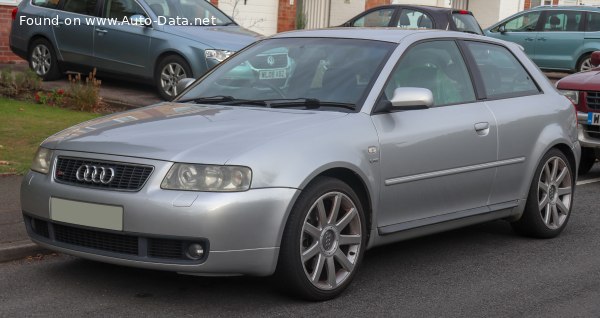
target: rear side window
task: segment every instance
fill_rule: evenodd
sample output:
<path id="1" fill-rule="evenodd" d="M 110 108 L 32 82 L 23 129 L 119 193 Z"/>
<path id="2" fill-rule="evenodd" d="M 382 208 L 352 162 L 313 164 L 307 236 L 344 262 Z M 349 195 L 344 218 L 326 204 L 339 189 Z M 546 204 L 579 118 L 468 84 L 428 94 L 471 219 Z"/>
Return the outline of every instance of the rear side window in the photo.
<path id="1" fill-rule="evenodd" d="M 477 21 L 472 15 L 468 14 L 453 13 L 452 16 L 453 21 L 455 24 L 458 31 L 473 33 L 481 35 L 482 32 Z"/>
<path id="2" fill-rule="evenodd" d="M 549 32 L 547 31 L 580 31 L 580 24 L 582 21 L 582 11 L 548 11 L 541 31 Z"/>
<path id="3" fill-rule="evenodd" d="M 33 5 L 43 7 L 50 8 L 54 9 L 58 7 L 59 0 L 35 0 L 31 2 Z"/>
<path id="4" fill-rule="evenodd" d="M 64 11 L 81 14 L 88 15 L 94 15 L 97 2 L 97 0 L 66 0 L 62 9 Z"/>
<path id="5" fill-rule="evenodd" d="M 513 97 L 538 94 L 539 91 L 535 83 L 526 70 L 512 53 L 504 47 L 498 45 L 476 42 L 465 42 L 473 57 L 482 79 L 487 97 L 492 99 Z"/>
<path id="6" fill-rule="evenodd" d="M 595 32 L 600 31 L 600 13 L 591 12 L 587 12 L 587 22 L 586 31 L 591 32 Z"/>
<path id="7" fill-rule="evenodd" d="M 369 13 L 362 17 L 356 20 L 353 24 L 354 27 L 385 27 L 389 26 L 389 24 L 395 10 L 396 9 L 380 9 L 382 10 L 377 10 Z"/>
<path id="8" fill-rule="evenodd" d="M 416 29 L 420 28 L 421 29 L 433 29 L 433 22 L 430 16 L 420 11 L 408 9 L 403 9 L 400 15 L 398 22 L 398 28 Z"/>

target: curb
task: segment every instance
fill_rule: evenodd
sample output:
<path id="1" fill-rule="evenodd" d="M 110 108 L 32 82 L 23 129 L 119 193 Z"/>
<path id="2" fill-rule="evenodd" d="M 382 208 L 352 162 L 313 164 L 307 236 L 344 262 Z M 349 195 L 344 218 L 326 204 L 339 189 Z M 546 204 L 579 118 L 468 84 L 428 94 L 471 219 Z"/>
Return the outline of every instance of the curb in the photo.
<path id="1" fill-rule="evenodd" d="M 21 240 L 23 241 L 11 242 L 13 243 L 0 244 L 0 263 L 5 262 L 16 260 L 24 258 L 28 256 L 34 256 L 37 254 L 49 254 L 52 252 L 43 248 L 29 240 Z"/>

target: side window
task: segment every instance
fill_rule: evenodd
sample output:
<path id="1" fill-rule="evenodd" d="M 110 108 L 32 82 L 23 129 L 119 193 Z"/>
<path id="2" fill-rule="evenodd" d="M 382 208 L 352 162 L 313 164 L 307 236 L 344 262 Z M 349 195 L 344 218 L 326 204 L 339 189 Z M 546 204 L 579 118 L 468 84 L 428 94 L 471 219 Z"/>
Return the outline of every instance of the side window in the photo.
<path id="1" fill-rule="evenodd" d="M 62 9 L 64 11 L 81 14 L 88 15 L 95 15 L 95 8 L 98 0 L 66 0 Z"/>
<path id="2" fill-rule="evenodd" d="M 550 31 L 579 31 L 579 27 L 582 20 L 582 11 L 548 11 L 541 31 L 549 32 Z"/>
<path id="3" fill-rule="evenodd" d="M 140 15 L 147 16 L 145 12 L 139 4 L 133 0 L 107 0 L 105 7 L 104 17 L 111 19 L 116 19 L 121 22 L 126 16 L 128 19 L 133 15 Z"/>
<path id="4" fill-rule="evenodd" d="M 59 0 L 33 0 L 32 3 L 33 5 L 43 7 L 50 8 L 54 9 L 58 7 Z"/>
<path id="5" fill-rule="evenodd" d="M 587 12 L 587 22 L 586 31 L 591 32 L 596 32 L 600 31 L 600 13 L 592 12 Z"/>
<path id="6" fill-rule="evenodd" d="M 513 54 L 506 48 L 498 45 L 476 42 L 466 42 L 469 50 L 472 54 L 484 84 L 486 94 L 488 98 L 501 98 L 515 96 L 531 95 L 539 93 L 537 86 L 524 68 Z"/>
<path id="7" fill-rule="evenodd" d="M 382 10 L 377 10 L 369 13 L 362 17 L 356 20 L 353 24 L 354 27 L 385 27 L 389 26 L 390 21 L 395 10 L 396 9 L 380 9 Z"/>
<path id="8" fill-rule="evenodd" d="M 434 98 L 434 106 L 471 102 L 475 100 L 474 90 L 465 64 L 455 41 L 432 41 L 418 44 L 405 52 L 392 74 L 385 88 L 385 94 L 388 99 L 392 98 L 394 90 L 399 87 L 419 87 L 431 90 Z"/>
<path id="9" fill-rule="evenodd" d="M 539 11 L 535 12 L 530 12 L 519 16 L 512 19 L 508 21 L 504 24 L 506 31 L 513 32 L 527 32 L 534 31 L 540 16 L 540 12 Z"/>
<path id="10" fill-rule="evenodd" d="M 420 11 L 413 10 L 409 9 L 403 9 L 400 15 L 397 26 L 400 28 L 417 29 L 417 28 L 426 29 L 433 29 L 433 22 L 430 16 Z"/>

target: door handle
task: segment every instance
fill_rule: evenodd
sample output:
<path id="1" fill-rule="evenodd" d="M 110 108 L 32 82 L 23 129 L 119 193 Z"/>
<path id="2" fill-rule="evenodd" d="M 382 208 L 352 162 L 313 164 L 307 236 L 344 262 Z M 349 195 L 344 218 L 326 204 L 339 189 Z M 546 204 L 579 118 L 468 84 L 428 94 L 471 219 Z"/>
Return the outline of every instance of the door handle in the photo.
<path id="1" fill-rule="evenodd" d="M 535 38 L 527 37 L 529 38 L 525 38 L 525 41 L 533 41 L 534 39 Z"/>
<path id="2" fill-rule="evenodd" d="M 107 33 L 108 31 L 104 29 L 96 29 L 96 32 L 101 33 Z"/>
<path id="3" fill-rule="evenodd" d="M 59 27 L 65 25 L 64 21 L 62 20 L 58 20 L 58 22 L 56 26 Z"/>
<path id="4" fill-rule="evenodd" d="M 544 41 L 548 40 L 544 37 L 542 37 L 537 39 L 540 41 Z"/>
<path id="5" fill-rule="evenodd" d="M 490 126 L 488 122 L 479 122 L 481 123 L 476 123 L 474 126 L 474 128 L 477 134 L 481 136 L 485 136 L 489 134 L 489 128 Z"/>

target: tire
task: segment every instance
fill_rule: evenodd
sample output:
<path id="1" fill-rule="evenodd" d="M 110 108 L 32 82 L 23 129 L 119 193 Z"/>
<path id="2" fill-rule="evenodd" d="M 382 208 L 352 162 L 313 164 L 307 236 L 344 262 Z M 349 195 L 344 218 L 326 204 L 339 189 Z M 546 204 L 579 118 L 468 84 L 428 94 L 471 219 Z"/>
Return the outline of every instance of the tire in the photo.
<path id="1" fill-rule="evenodd" d="M 576 72 L 588 71 L 589 70 L 593 68 L 593 67 L 591 64 L 591 54 L 588 53 L 588 54 L 583 55 L 578 62 Z"/>
<path id="2" fill-rule="evenodd" d="M 282 239 L 277 270 L 279 281 L 286 292 L 291 292 L 307 300 L 320 301 L 331 299 L 337 296 L 345 290 L 351 282 L 360 266 L 365 249 L 367 233 L 363 207 L 356 193 L 346 184 L 340 180 L 328 177 L 319 177 L 303 190 L 293 208 L 287 222 Z M 324 217 L 319 217 L 322 210 Z M 319 210 L 320 205 L 325 208 Z"/>
<path id="3" fill-rule="evenodd" d="M 32 70 L 45 81 L 49 81 L 58 79 L 62 76 L 57 60 L 55 51 L 52 45 L 48 40 L 41 38 L 35 40 L 31 43 L 28 58 L 29 65 Z"/>
<path id="4" fill-rule="evenodd" d="M 173 100 L 179 92 L 177 92 L 176 85 L 178 81 L 184 78 L 192 76 L 192 72 L 188 63 L 181 57 L 177 55 L 169 55 L 169 56 L 162 58 L 157 65 L 157 68 L 155 74 L 155 84 L 158 90 L 159 95 L 165 100 Z"/>
<path id="5" fill-rule="evenodd" d="M 596 159 L 595 149 L 582 147 L 582 150 L 580 163 L 578 173 L 578 175 L 583 175 L 589 172 L 595 163 L 597 158 Z"/>
<path id="6" fill-rule="evenodd" d="M 563 230 L 568 222 L 572 206 L 575 183 L 573 168 L 563 153 L 556 149 L 552 149 L 544 155 L 537 168 L 532 182 L 530 188 L 525 208 L 521 219 L 511 224 L 516 232 L 525 236 L 540 238 L 550 238 L 558 236 Z"/>

